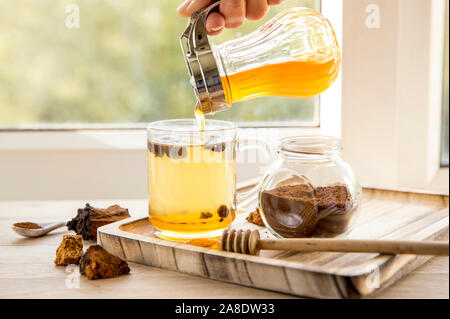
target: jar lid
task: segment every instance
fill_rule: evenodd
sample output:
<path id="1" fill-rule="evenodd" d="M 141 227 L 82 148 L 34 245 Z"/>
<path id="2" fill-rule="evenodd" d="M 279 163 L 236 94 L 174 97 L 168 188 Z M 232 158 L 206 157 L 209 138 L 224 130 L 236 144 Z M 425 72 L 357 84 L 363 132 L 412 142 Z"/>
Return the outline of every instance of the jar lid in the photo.
<path id="1" fill-rule="evenodd" d="M 280 151 L 292 153 L 296 154 L 317 155 L 331 155 L 341 151 L 341 144 L 339 139 L 331 136 L 309 135 L 311 136 L 299 136 L 287 137 L 281 140 L 279 148 Z"/>

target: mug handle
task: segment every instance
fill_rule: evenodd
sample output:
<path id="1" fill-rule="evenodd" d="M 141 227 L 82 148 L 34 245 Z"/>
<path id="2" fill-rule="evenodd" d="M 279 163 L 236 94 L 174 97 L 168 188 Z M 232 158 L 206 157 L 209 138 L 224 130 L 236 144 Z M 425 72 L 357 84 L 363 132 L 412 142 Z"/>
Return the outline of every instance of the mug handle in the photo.
<path id="1" fill-rule="evenodd" d="M 272 153 L 269 145 L 262 141 L 254 139 L 237 139 L 237 152 L 244 151 L 248 149 L 255 149 L 259 150 L 263 153 L 266 158 L 267 162 L 269 162 L 271 158 Z M 236 191 L 237 210 L 242 209 L 248 204 L 254 200 L 259 190 L 261 183 L 262 185 L 263 179 L 251 189 L 247 191 L 241 192 Z"/>

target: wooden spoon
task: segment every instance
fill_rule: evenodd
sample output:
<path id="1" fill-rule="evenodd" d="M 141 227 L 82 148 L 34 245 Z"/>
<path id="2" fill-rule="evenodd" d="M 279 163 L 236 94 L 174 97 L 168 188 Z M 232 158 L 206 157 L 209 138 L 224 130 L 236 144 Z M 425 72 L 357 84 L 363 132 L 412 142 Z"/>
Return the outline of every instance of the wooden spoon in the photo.
<path id="1" fill-rule="evenodd" d="M 230 230 L 225 230 L 221 239 L 221 249 L 227 251 L 255 255 L 259 255 L 260 249 L 273 250 L 284 250 L 308 252 L 341 252 L 364 253 L 397 254 L 432 255 L 449 256 L 449 243 L 442 241 L 408 241 L 386 240 L 337 239 L 323 238 L 303 238 L 281 239 L 260 239 L 259 231 L 239 230 L 232 229 Z"/>

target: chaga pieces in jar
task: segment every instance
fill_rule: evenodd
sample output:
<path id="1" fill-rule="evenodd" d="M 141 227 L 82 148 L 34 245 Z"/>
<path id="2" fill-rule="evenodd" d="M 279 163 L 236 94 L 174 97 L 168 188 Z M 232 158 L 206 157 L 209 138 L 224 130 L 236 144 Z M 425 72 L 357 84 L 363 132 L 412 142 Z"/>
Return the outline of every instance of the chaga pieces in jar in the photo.
<path id="1" fill-rule="evenodd" d="M 334 185 L 313 188 L 307 185 L 298 184 L 282 186 L 262 192 L 261 201 L 262 211 L 267 222 L 274 231 L 283 237 L 295 237 L 324 236 L 340 234 L 346 231 L 353 216 L 356 209 L 355 203 L 353 203 L 350 192 L 346 185 Z"/>

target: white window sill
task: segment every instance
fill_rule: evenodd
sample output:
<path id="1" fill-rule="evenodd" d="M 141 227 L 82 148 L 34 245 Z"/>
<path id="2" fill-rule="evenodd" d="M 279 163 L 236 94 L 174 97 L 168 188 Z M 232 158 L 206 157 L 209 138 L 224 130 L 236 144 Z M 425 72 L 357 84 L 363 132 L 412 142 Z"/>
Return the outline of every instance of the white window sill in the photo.
<path id="1" fill-rule="evenodd" d="M 139 127 L 127 128 L 112 129 L 108 128 L 96 129 L 45 130 L 39 129 L 11 130 L 6 130 L 0 131 L 0 152 L 5 151 L 38 151 L 97 150 L 141 150 L 146 148 L 146 129 Z M 288 136 L 325 134 L 327 133 L 324 129 L 317 127 L 304 127 L 286 126 L 277 128 L 273 127 L 260 127 L 247 125 L 239 128 L 239 136 L 242 138 L 258 138 L 267 142 L 271 147 L 275 148 L 281 138 Z"/>
<path id="2" fill-rule="evenodd" d="M 81 199 L 79 200 L 125 198 L 142 199 L 147 197 L 147 172 L 146 129 L 111 129 L 93 130 L 85 129 L 83 130 L 51 131 L 28 130 L 22 131 L 0 131 L 0 200 Z M 321 134 L 323 130 L 319 128 L 241 128 L 238 133 L 240 138 L 258 139 L 270 145 L 273 150 L 277 147 L 280 138 L 287 136 L 309 134 Z M 245 153 L 238 156 L 237 171 L 239 183 L 262 175 L 266 168 L 265 158 L 253 158 L 249 165 Z"/>

